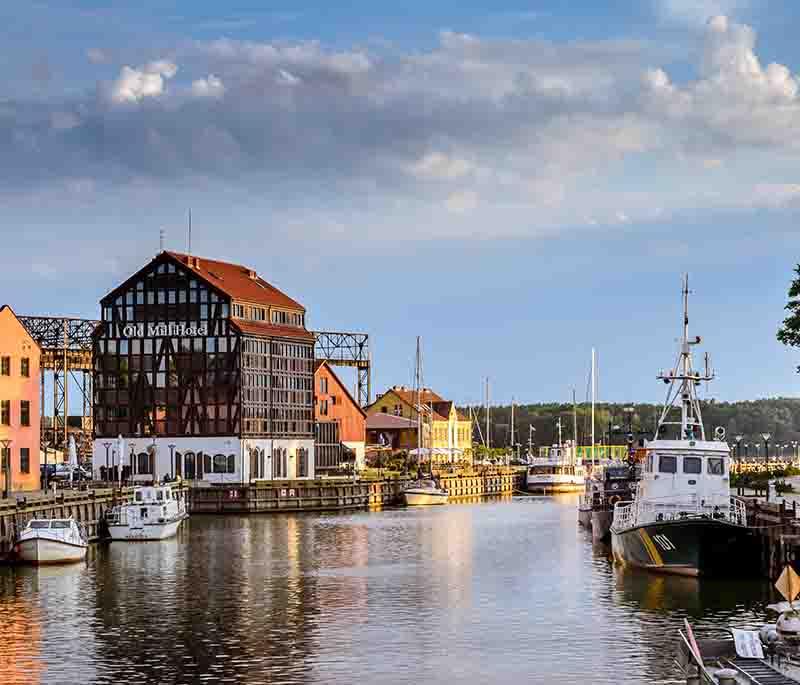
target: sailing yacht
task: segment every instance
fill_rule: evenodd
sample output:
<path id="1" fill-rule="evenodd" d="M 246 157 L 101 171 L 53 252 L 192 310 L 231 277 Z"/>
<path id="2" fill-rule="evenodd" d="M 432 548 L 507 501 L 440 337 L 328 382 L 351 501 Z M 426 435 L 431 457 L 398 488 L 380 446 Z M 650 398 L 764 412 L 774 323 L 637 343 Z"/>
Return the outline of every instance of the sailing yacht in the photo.
<path id="1" fill-rule="evenodd" d="M 692 348 L 701 342 L 701 337 L 689 338 L 688 295 L 688 276 L 683 285 L 683 334 L 676 366 L 658 376 L 669 387 L 654 439 L 645 443 L 645 462 L 633 501 L 615 504 L 611 529 L 613 555 L 616 561 L 650 570 L 692 576 L 750 575 L 757 572 L 758 542 L 754 531 L 747 527 L 744 501 L 730 495 L 730 452 L 721 430 L 714 441 L 706 438 L 696 387 L 714 377 L 706 358 L 705 374 L 695 371 L 692 365 Z"/>
<path id="2" fill-rule="evenodd" d="M 449 496 L 447 490 L 439 487 L 432 474 L 433 460 L 432 437 L 432 416 L 433 410 L 431 406 L 431 430 L 429 430 L 429 445 L 427 451 L 429 458 L 430 470 L 428 478 L 422 478 L 409 484 L 403 491 L 403 498 L 407 506 L 432 505 L 440 505 L 447 504 Z M 423 439 L 423 414 L 426 409 L 422 401 L 422 362 L 420 337 L 417 338 L 415 378 L 417 425 L 417 457 L 421 464 L 424 451 L 422 447 Z"/>

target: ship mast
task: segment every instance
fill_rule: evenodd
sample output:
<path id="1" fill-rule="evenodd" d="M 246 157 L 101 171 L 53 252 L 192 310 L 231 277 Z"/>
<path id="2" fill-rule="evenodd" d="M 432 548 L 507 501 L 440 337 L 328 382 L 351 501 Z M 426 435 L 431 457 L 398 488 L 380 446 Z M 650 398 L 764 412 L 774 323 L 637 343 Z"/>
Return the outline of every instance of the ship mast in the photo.
<path id="1" fill-rule="evenodd" d="M 655 438 L 659 439 L 662 428 L 669 425 L 680 426 L 680 440 L 705 440 L 705 434 L 699 402 L 697 398 L 696 389 L 702 382 L 712 380 L 714 375 L 709 366 L 707 356 L 704 374 L 693 370 L 691 347 L 701 343 L 700 335 L 690 340 L 689 333 L 688 300 L 689 293 L 687 273 L 684 278 L 682 294 L 684 315 L 682 340 L 678 359 L 674 368 L 659 374 L 657 378 L 670 385 L 658 425 Z M 677 407 L 680 401 L 681 417 L 680 422 L 668 420 L 672 409 Z"/>

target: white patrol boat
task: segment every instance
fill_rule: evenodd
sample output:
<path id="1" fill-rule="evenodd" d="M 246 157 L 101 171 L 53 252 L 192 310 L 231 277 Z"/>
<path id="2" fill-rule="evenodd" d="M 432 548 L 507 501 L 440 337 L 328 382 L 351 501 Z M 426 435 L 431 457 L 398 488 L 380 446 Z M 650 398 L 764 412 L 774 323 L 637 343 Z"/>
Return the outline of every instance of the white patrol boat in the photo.
<path id="1" fill-rule="evenodd" d="M 36 564 L 51 564 L 77 562 L 86 558 L 88 541 L 84 527 L 72 518 L 66 519 L 31 519 L 20 535 L 15 546 L 16 552 L 21 561 Z"/>
<path id="2" fill-rule="evenodd" d="M 692 576 L 748 576 L 757 572 L 759 556 L 758 540 L 754 531 L 747 526 L 745 504 L 730 494 L 730 450 L 724 439 L 724 429 L 717 428 L 717 440 L 707 440 L 695 387 L 714 378 L 706 362 L 705 374 L 693 370 L 691 348 L 701 342 L 699 337 L 690 340 L 688 332 L 688 277 L 683 288 L 684 312 L 683 335 L 678 359 L 674 368 L 658 376 L 669 388 L 654 440 L 645 443 L 646 459 L 633 501 L 616 503 L 611 527 L 613 556 L 619 562 L 656 571 Z M 681 416 L 670 419 L 677 410 Z"/>
<path id="3" fill-rule="evenodd" d="M 116 506 L 109 512 L 106 518 L 111 540 L 161 540 L 175 536 L 181 524 L 188 516 L 184 502 L 179 493 L 169 486 L 145 486 L 135 488 L 132 502 Z"/>

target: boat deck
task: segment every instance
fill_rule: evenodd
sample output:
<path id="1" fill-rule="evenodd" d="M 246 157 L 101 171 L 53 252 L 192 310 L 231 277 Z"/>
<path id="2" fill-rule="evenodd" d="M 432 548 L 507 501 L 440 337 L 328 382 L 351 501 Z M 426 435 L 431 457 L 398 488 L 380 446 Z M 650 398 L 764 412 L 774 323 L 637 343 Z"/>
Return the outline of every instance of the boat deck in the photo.
<path id="1" fill-rule="evenodd" d="M 783 661 L 779 670 L 771 665 L 769 661 L 755 658 L 743 658 L 737 657 L 725 660 L 725 664 L 739 672 L 739 682 L 748 685 L 797 685 L 800 681 L 800 668 Z"/>

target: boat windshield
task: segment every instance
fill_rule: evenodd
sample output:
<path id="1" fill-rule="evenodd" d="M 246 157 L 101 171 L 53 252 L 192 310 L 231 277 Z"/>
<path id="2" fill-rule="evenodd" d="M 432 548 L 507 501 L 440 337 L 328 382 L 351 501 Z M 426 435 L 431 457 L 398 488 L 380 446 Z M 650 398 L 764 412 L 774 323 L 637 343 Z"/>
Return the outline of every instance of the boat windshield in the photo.
<path id="1" fill-rule="evenodd" d="M 52 528 L 63 529 L 70 527 L 70 520 L 54 520 L 50 523 Z"/>
<path id="2" fill-rule="evenodd" d="M 43 521 L 39 520 L 35 520 L 30 522 L 29 527 L 32 529 L 42 529 L 49 528 L 51 522 L 46 520 Z"/>
<path id="3" fill-rule="evenodd" d="M 630 471 L 629 467 L 625 466 L 618 466 L 616 467 L 607 467 L 606 472 L 607 478 L 613 480 L 624 479 L 628 479 L 630 476 Z"/>

